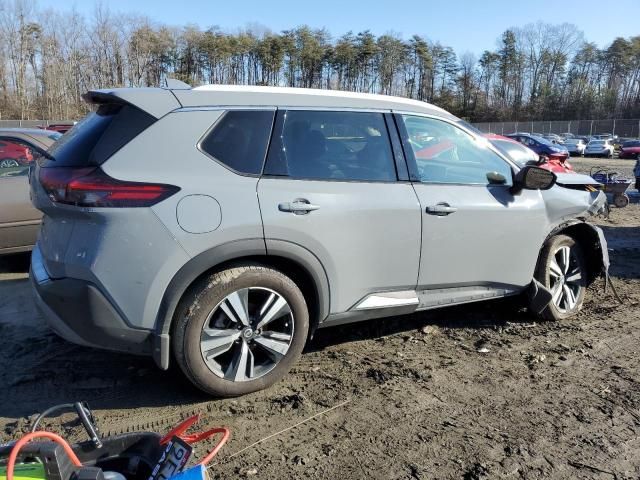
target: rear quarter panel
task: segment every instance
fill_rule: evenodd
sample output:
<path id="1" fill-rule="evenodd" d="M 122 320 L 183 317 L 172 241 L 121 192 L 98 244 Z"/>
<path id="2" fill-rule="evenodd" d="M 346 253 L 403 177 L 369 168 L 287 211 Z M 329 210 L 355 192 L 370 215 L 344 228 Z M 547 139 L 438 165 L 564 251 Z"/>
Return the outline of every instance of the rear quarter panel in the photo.
<path id="1" fill-rule="evenodd" d="M 175 112 L 167 115 L 151 126 L 105 163 L 102 168 L 110 176 L 125 180 L 171 184 L 181 188 L 180 192 L 147 210 L 159 222 L 162 232 L 143 231 L 131 244 L 135 248 L 148 243 L 148 251 L 135 259 L 126 254 L 120 261 L 121 272 L 109 279 L 109 289 L 120 289 L 116 282 L 125 275 L 140 276 L 139 269 L 153 268 L 154 274 L 142 280 L 146 292 L 140 299 L 122 292 L 129 302 L 138 304 L 135 310 L 142 315 L 141 323 L 146 329 L 154 326 L 162 298 L 171 280 L 188 259 L 220 245 L 242 239 L 259 239 L 263 243 L 263 232 L 256 191 L 257 177 L 243 176 L 231 171 L 198 149 L 197 143 L 222 114 L 224 110 L 203 110 L 199 111 Z M 199 232 L 191 232 L 187 224 L 209 224 L 211 228 L 204 228 Z M 174 244 L 157 248 L 158 237 L 163 237 Z M 178 209 L 182 200 L 193 210 Z M 112 268 L 105 259 L 104 264 L 95 266 L 103 269 Z M 119 239 L 125 253 L 128 246 Z M 113 238 L 111 242 L 119 242 L 118 238 Z M 118 253 L 113 251 L 112 261 Z"/>

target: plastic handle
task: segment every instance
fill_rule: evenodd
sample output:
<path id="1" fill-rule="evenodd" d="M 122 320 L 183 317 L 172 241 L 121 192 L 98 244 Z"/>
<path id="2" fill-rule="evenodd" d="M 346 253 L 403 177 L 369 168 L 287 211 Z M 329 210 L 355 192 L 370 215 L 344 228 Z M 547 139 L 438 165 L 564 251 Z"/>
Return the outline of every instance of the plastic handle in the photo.
<path id="1" fill-rule="evenodd" d="M 308 212 L 317 210 L 321 207 L 310 203 L 302 202 L 298 202 L 280 203 L 278 207 L 280 211 L 297 213 L 298 212 Z"/>

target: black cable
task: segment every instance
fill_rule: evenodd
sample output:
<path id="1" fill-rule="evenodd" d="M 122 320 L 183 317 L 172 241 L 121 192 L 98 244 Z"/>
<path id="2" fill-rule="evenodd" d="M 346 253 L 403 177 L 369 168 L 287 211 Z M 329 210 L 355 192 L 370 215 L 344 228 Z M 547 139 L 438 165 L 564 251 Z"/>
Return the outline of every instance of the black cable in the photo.
<path id="1" fill-rule="evenodd" d="M 47 409 L 38 416 L 32 425 L 31 432 L 35 432 L 38 426 L 42 419 L 54 412 L 60 410 L 69 408 L 74 409 L 75 408 L 74 404 L 60 404 Z"/>
<path id="2" fill-rule="evenodd" d="M 54 412 L 65 409 L 74 409 L 91 440 L 97 448 L 101 448 L 102 446 L 96 426 L 95 427 L 93 416 L 88 406 L 81 402 L 77 402 L 74 404 L 62 404 L 51 407 L 47 409 L 38 416 L 32 425 L 31 432 L 35 432 L 43 418 L 50 415 Z"/>

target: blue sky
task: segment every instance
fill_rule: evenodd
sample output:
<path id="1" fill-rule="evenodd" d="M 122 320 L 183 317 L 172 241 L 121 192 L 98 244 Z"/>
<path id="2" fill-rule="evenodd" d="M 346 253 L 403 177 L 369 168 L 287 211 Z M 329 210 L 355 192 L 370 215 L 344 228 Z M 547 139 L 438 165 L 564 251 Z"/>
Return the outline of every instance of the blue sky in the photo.
<path id="1" fill-rule="evenodd" d="M 483 50 L 495 48 L 497 38 L 507 28 L 541 20 L 550 23 L 574 22 L 584 32 L 587 40 L 596 42 L 600 47 L 608 45 L 616 36 L 640 35 L 640 0 L 616 0 L 604 3 L 591 0 L 508 0 L 405 0 L 399 1 L 309 0 L 101 0 L 101 4 L 116 12 L 128 12 L 145 14 L 157 22 L 173 25 L 197 24 L 204 28 L 215 25 L 227 30 L 234 31 L 249 24 L 260 24 L 276 32 L 306 23 L 313 27 L 326 27 L 332 35 L 338 36 L 350 30 L 356 32 L 367 29 L 377 34 L 396 32 L 407 38 L 416 33 L 454 48 L 458 54 L 467 51 L 480 54 Z M 37 0 L 40 7 L 52 7 L 57 10 L 65 10 L 75 6 L 78 11 L 88 16 L 94 11 L 94 0 Z"/>

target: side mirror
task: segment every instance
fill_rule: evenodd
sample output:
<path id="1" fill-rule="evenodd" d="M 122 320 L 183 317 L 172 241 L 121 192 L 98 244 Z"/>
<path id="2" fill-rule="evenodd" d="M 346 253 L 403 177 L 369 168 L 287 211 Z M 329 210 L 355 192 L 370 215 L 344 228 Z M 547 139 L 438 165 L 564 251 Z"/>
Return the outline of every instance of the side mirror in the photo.
<path id="1" fill-rule="evenodd" d="M 490 185 L 504 185 L 508 182 L 507 181 L 506 177 L 498 172 L 492 171 L 494 172 L 488 172 L 486 175 L 488 181 Z"/>
<path id="2" fill-rule="evenodd" d="M 555 174 L 549 170 L 534 166 L 524 166 L 516 175 L 514 179 L 514 185 L 512 189 L 512 193 L 517 193 L 524 189 L 531 190 L 549 190 L 555 183 L 557 178 Z"/>

